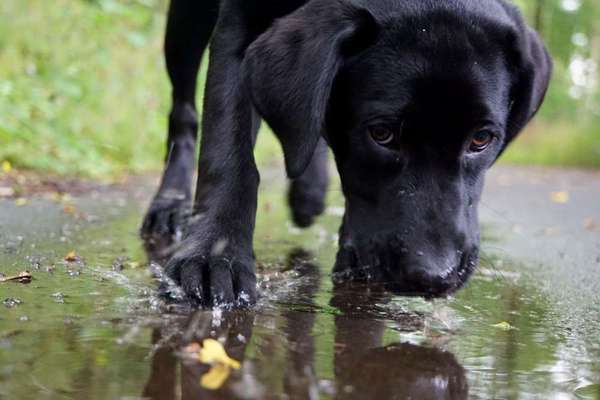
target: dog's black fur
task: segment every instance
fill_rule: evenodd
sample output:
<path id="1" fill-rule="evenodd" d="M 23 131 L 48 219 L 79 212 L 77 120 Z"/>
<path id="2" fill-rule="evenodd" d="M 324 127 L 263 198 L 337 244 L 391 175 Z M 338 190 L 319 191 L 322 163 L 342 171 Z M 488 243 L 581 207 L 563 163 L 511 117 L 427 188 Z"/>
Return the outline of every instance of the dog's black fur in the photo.
<path id="1" fill-rule="evenodd" d="M 447 294 L 463 285 L 478 261 L 479 238 L 477 209 L 485 172 L 539 109 L 551 76 L 551 61 L 538 35 L 525 25 L 516 8 L 503 0 L 171 0 L 166 37 L 166 59 L 173 90 L 173 106 L 169 123 L 168 157 L 162 183 L 144 221 L 143 232 L 146 237 L 176 237 L 186 225 L 184 240 L 165 269 L 194 305 L 248 305 L 256 300 L 256 284 L 252 244 L 259 177 L 252 152 L 261 118 L 267 122 L 281 142 L 290 183 L 289 200 L 294 220 L 299 226 L 307 226 L 323 211 L 327 182 L 327 144 L 334 152 L 346 200 L 346 211 L 340 233 L 340 247 L 335 268 L 338 277 L 384 281 L 400 293 L 430 296 Z M 212 46 L 204 106 L 198 178 L 193 213 L 188 222 L 197 127 L 195 85 L 200 59 L 210 39 Z"/>

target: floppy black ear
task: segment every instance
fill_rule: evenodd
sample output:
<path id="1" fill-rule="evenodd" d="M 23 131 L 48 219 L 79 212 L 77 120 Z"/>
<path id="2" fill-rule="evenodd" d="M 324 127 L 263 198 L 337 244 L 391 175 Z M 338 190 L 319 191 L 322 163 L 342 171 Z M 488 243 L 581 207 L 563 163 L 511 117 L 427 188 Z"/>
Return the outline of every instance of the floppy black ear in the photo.
<path id="1" fill-rule="evenodd" d="M 552 61 L 542 41 L 537 33 L 529 27 L 522 26 L 521 31 L 513 41 L 513 46 L 517 49 L 514 55 L 516 68 L 514 72 L 514 80 L 511 92 L 511 107 L 507 123 L 506 132 L 505 146 L 514 139 L 538 111 L 544 99 L 552 73 Z"/>
<path id="2" fill-rule="evenodd" d="M 363 50 L 374 40 L 377 29 L 376 22 L 370 13 L 343 0 L 312 0 L 304 6 L 277 21 L 247 49 L 242 69 L 244 82 L 254 105 L 258 112 L 273 130 L 280 141 L 284 152 L 287 174 L 291 179 L 300 176 L 309 163 L 322 132 L 328 103 L 334 79 L 345 59 Z"/>

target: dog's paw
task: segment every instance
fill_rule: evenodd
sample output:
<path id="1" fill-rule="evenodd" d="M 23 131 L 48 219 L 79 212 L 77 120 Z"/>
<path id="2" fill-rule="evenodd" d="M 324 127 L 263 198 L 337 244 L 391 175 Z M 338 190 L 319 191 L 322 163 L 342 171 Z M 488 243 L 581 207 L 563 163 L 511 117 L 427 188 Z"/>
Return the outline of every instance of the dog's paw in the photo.
<path id="1" fill-rule="evenodd" d="M 223 255 L 213 256 L 209 254 L 183 255 L 177 253 L 167 264 L 165 271 L 167 278 L 161 285 L 160 291 L 162 295 L 176 301 L 184 301 L 194 307 L 242 308 L 252 306 L 256 301 L 256 277 L 254 271 L 254 262 L 251 257 L 237 258 Z"/>
<path id="2" fill-rule="evenodd" d="M 141 229 L 141 234 L 144 239 L 158 238 L 162 240 L 166 238 L 173 242 L 180 241 L 184 233 L 187 222 L 191 214 L 191 201 L 183 196 L 171 196 L 160 194 L 154 199 L 149 208 L 144 219 Z"/>

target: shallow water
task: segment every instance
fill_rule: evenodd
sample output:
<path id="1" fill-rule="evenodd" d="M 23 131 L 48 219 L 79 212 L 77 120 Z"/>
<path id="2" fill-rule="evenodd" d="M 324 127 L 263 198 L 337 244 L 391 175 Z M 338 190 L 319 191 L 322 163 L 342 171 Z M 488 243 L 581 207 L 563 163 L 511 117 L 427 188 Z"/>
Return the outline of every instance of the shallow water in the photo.
<path id="1" fill-rule="evenodd" d="M 500 245 L 488 238 L 483 244 L 487 254 L 468 287 L 449 299 L 430 301 L 402 298 L 362 287 L 333 288 L 330 276 L 341 209 L 331 206 L 318 225 L 303 233 L 290 226 L 281 185 L 267 179 L 261 194 L 256 242 L 262 296 L 259 305 L 251 311 L 201 311 L 191 314 L 168 313 L 154 294 L 154 284 L 136 231 L 151 188 L 144 183 L 131 185 L 129 190 L 104 189 L 73 200 L 81 217 L 63 212 L 63 205 L 47 199 L 36 199 L 20 207 L 9 201 L 0 202 L 0 272 L 10 275 L 29 269 L 35 278 L 30 284 L 0 283 L 0 300 L 17 299 L 0 304 L 0 399 L 192 399 L 514 399 L 539 399 L 600 398 L 600 314 L 597 300 L 571 302 L 542 288 L 550 286 L 541 283 L 538 272 L 494 252 Z M 200 381 L 209 368 L 177 356 L 184 345 L 211 337 L 220 340 L 231 357 L 243 362 L 216 391 L 203 388 Z M 73 249 L 84 259 L 78 263 L 64 263 L 62 258 Z M 340 193 L 331 191 L 330 204 L 340 204 Z"/>

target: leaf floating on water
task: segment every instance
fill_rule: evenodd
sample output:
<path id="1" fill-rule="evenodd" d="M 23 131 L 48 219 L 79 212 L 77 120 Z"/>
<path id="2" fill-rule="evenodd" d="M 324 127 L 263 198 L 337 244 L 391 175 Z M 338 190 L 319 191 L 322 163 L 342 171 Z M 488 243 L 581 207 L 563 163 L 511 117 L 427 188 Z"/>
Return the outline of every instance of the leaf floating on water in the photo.
<path id="1" fill-rule="evenodd" d="M 215 390 L 220 388 L 225 382 L 229 376 L 232 369 L 240 369 L 240 362 L 228 356 L 222 344 L 216 340 L 212 339 L 204 339 L 201 346 L 197 343 L 192 343 L 183 349 L 184 354 L 190 356 L 200 362 L 209 365 L 210 369 L 206 373 L 202 375 L 200 382 L 201 386 L 210 390 Z"/>
<path id="2" fill-rule="evenodd" d="M 25 198 L 18 198 L 15 200 L 15 204 L 20 207 L 26 205 L 28 202 L 29 201 Z"/>
<path id="3" fill-rule="evenodd" d="M 201 386 L 207 389 L 212 390 L 216 390 L 220 388 L 225 382 L 230 375 L 231 369 L 229 366 L 222 364 L 217 364 L 209 369 L 209 371 L 202 375 L 200 382 Z"/>
<path id="4" fill-rule="evenodd" d="M 81 257 L 77 255 L 75 251 L 71 251 L 64 257 L 64 261 L 71 262 L 76 262 L 81 260 Z"/>
<path id="5" fill-rule="evenodd" d="M 570 196 L 569 192 L 564 191 L 561 191 L 557 192 L 552 192 L 550 195 L 552 201 L 558 204 L 566 204 L 570 201 Z"/>
<path id="6" fill-rule="evenodd" d="M 511 324 L 505 321 L 504 321 L 497 324 L 492 325 L 492 327 L 506 331 L 508 331 L 514 329 L 515 329 Z"/>
<path id="7" fill-rule="evenodd" d="M 23 271 L 18 274 L 18 275 L 0 278 L 0 283 L 2 283 L 12 281 L 17 281 L 17 282 L 26 284 L 31 282 L 32 278 L 31 272 L 27 271 Z"/>
<path id="8" fill-rule="evenodd" d="M 202 344 L 202 348 L 198 354 L 198 360 L 202 363 L 211 365 L 219 363 L 230 367 L 236 369 L 240 369 L 240 363 L 236 360 L 233 359 L 228 356 L 222 344 L 216 340 L 212 339 L 205 339 Z"/>

